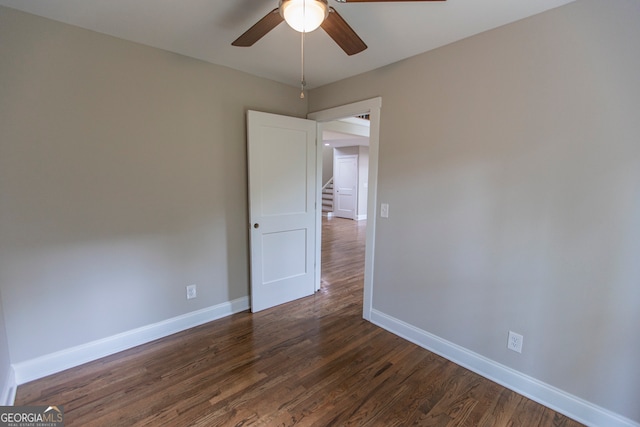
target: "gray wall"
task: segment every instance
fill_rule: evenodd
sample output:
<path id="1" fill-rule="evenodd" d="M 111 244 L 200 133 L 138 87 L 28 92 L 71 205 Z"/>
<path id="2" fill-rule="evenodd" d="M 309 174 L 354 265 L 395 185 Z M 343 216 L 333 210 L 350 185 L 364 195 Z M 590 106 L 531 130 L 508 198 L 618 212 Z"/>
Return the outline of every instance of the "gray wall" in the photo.
<path id="1" fill-rule="evenodd" d="M 323 186 L 328 183 L 328 182 L 333 176 L 333 153 L 334 149 L 331 147 L 323 145 L 323 149 L 322 176 L 322 182 Z"/>
<path id="2" fill-rule="evenodd" d="M 358 201 L 357 214 L 360 219 L 367 218 L 368 192 L 369 159 L 369 146 L 358 146 L 358 153 L 359 157 L 358 164 Z"/>
<path id="3" fill-rule="evenodd" d="M 8 405 L 13 397 L 12 392 L 13 383 L 10 379 L 12 374 L 12 370 L 10 361 L 10 357 L 6 332 L 5 321 L 3 310 L 3 304 L 1 292 L 0 293 L 0 405 Z"/>
<path id="4" fill-rule="evenodd" d="M 310 112 L 377 96 L 382 96 L 378 200 L 390 204 L 390 218 L 377 220 L 373 308 L 640 423 L 640 288 L 640 48 L 640 3 L 636 0 L 580 1 L 377 70 L 317 89 L 310 93 Z M 505 349 L 508 329 L 524 334 L 524 350 L 521 355 Z"/>
<path id="5" fill-rule="evenodd" d="M 253 109 L 302 117 L 307 113 L 306 101 L 300 101 L 297 89 L 210 64 L 0 7 L 0 282 L 11 362 L 20 362 L 249 295 L 245 131 L 245 110 Z M 185 285 L 198 284 L 198 299 L 186 301 Z"/>

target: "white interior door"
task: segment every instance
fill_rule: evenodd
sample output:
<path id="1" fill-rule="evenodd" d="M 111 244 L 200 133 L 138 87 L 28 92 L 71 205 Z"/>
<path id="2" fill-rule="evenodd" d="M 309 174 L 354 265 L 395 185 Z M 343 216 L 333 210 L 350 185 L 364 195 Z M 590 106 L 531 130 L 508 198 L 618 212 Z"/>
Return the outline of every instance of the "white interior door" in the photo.
<path id="1" fill-rule="evenodd" d="M 334 160 L 334 215 L 343 218 L 356 219 L 357 196 L 358 174 L 358 159 L 356 155 L 345 155 L 343 156 L 337 156 Z"/>
<path id="2" fill-rule="evenodd" d="M 251 257 L 251 307 L 254 312 L 313 294 L 315 290 L 315 279 L 316 153 L 316 121 L 252 111 L 248 111 L 248 166 L 250 217 L 251 225 L 250 235 Z"/>

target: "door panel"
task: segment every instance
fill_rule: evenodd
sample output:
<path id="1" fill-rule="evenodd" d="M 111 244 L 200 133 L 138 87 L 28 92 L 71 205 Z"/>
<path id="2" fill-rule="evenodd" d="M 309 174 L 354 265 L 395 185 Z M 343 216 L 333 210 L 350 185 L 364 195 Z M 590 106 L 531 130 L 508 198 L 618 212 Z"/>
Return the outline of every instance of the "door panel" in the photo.
<path id="1" fill-rule="evenodd" d="M 261 146 L 257 147 L 261 160 L 261 167 L 259 173 L 262 191 L 260 207 L 262 216 L 274 216 L 288 214 L 303 213 L 307 211 L 307 166 L 306 162 L 307 148 L 305 144 L 306 138 L 306 133 L 302 131 L 291 130 L 279 128 L 262 127 L 264 133 Z"/>
<path id="2" fill-rule="evenodd" d="M 358 174 L 357 156 L 353 155 L 347 155 L 345 156 L 337 156 L 334 163 L 334 184 L 335 198 L 334 215 L 343 218 L 356 219 L 357 196 Z"/>
<path id="3" fill-rule="evenodd" d="M 307 237 L 305 229 L 284 231 L 272 233 L 263 233 L 262 237 L 263 267 L 263 283 L 266 284 L 287 279 L 291 279 L 305 275 L 306 268 L 305 252 L 298 249 L 306 247 Z"/>
<path id="4" fill-rule="evenodd" d="M 251 305 L 254 312 L 313 294 L 315 290 L 315 249 L 316 135 L 316 125 L 314 121 L 258 112 L 248 111 L 248 165 L 249 185 L 251 265 Z"/>

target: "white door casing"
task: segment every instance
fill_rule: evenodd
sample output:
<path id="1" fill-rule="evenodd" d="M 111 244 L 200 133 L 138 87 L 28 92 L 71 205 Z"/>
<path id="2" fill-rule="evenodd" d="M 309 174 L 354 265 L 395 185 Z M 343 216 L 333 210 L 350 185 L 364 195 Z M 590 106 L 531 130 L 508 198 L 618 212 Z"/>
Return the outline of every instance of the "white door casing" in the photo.
<path id="1" fill-rule="evenodd" d="M 374 98 L 310 113 L 307 117 L 318 122 L 318 139 L 322 141 L 321 124 L 327 122 L 366 113 L 370 115 L 369 165 L 368 178 L 367 216 L 364 283 L 363 308 L 363 319 L 371 320 L 373 308 L 373 282 L 375 246 L 375 233 L 377 218 L 377 186 L 379 139 L 382 97 Z M 318 250 L 316 252 L 317 266 L 321 265 L 320 237 L 322 220 L 322 212 L 318 209 L 316 217 L 316 230 Z M 317 146 L 318 154 L 317 158 L 318 166 L 318 181 L 321 181 L 322 144 Z M 316 283 L 319 289 L 321 269 L 316 267 Z M 319 191 L 316 196 L 318 205 L 321 206 L 321 195 Z"/>
<path id="2" fill-rule="evenodd" d="M 247 113 L 248 143 L 248 165 L 250 228 L 251 306 L 254 312 L 313 294 L 315 290 L 316 229 L 316 121 L 253 111 Z"/>

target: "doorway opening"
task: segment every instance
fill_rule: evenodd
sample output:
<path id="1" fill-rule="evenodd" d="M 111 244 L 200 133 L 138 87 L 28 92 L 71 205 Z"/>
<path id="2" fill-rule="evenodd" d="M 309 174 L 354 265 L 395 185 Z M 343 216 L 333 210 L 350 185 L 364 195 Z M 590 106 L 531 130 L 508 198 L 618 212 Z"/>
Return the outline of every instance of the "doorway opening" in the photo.
<path id="1" fill-rule="evenodd" d="M 378 158 L 379 128 L 380 119 L 381 97 L 316 112 L 309 114 L 308 118 L 318 122 L 317 140 L 322 141 L 324 128 L 328 123 L 347 118 L 366 115 L 369 123 L 368 169 L 366 173 L 366 213 L 366 237 L 364 261 L 364 279 L 363 318 L 370 320 L 371 316 L 373 292 L 373 271 L 375 232 L 375 228 L 377 213 L 376 205 Z M 316 266 L 316 290 L 320 290 L 321 280 L 321 257 L 322 225 L 323 217 L 321 208 L 317 208 L 316 231 L 317 235 Z M 316 206 L 322 206 L 320 183 L 322 182 L 323 148 L 325 144 L 318 144 L 317 163 L 317 180 L 318 184 L 316 200 Z"/>
<path id="2" fill-rule="evenodd" d="M 322 205 L 323 215 L 340 217 L 355 220 L 365 220 L 367 216 L 367 200 L 370 132 L 370 122 L 367 115 L 346 118 L 322 123 Z"/>

